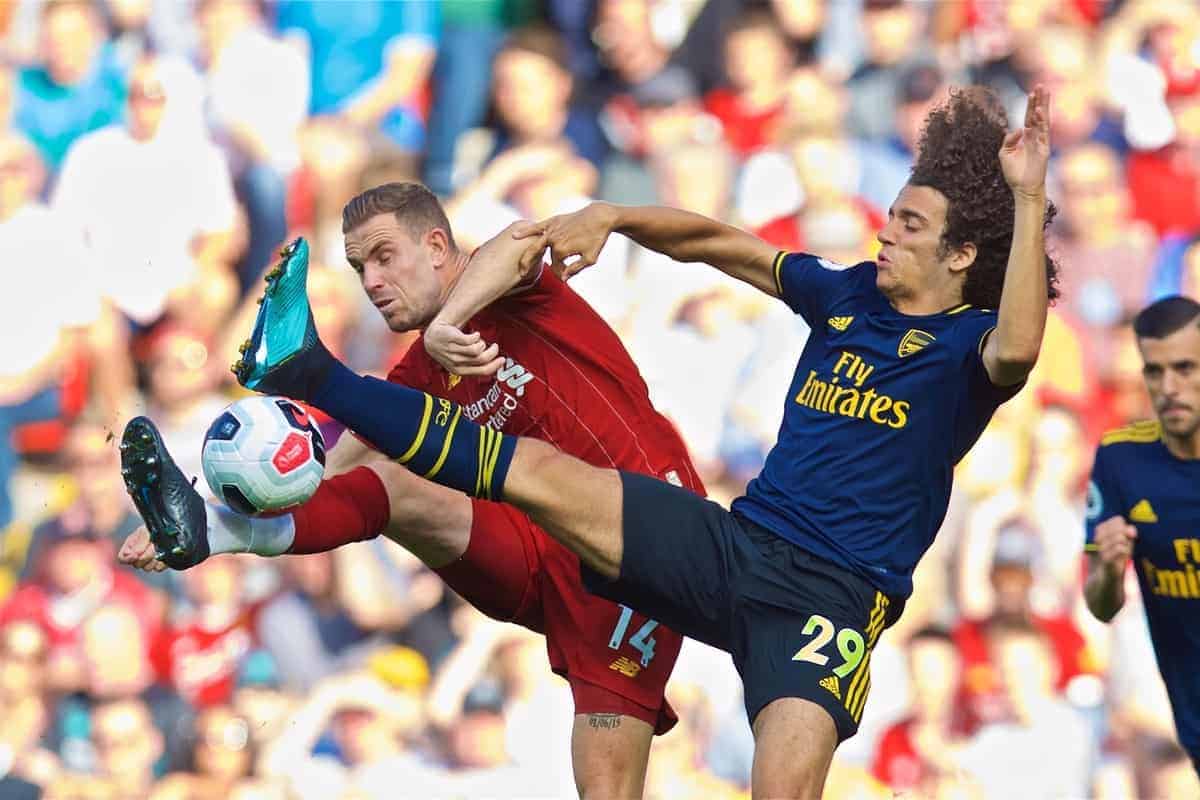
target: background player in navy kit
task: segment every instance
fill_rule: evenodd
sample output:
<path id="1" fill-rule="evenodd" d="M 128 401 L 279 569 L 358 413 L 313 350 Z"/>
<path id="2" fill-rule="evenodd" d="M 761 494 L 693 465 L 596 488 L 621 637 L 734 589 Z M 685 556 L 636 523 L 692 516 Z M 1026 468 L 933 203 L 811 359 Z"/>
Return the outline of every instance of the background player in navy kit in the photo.
<path id="1" fill-rule="evenodd" d="M 1041 87 L 1030 95 L 1024 127 L 1006 136 L 1006 121 L 994 96 L 976 89 L 959 91 L 930 115 L 912 176 L 889 212 L 878 260 L 843 269 L 811 256 L 782 254 L 751 235 L 700 216 L 670 209 L 625 209 L 602 204 L 513 233 L 542 236 L 560 268 L 575 253 L 592 263 L 610 231 L 620 232 L 679 261 L 704 261 L 786 302 L 807 319 L 814 331 L 797 366 L 779 437 L 762 472 L 731 511 L 658 480 L 587 465 L 540 441 L 497 434 L 461 420 L 453 408 L 432 420 L 424 393 L 354 375 L 322 349 L 311 322 L 291 339 L 271 318 L 295 319 L 288 290 L 269 295 L 252 338 L 275 339 L 269 356 L 252 341 L 235 369 L 243 385 L 306 400 L 338 418 L 393 457 L 413 453 L 446 464 L 432 479 L 469 493 L 501 499 L 522 509 L 582 559 L 591 588 L 730 652 L 742 676 L 756 743 L 752 779 L 755 796 L 819 798 L 836 744 L 855 732 L 869 689 L 869 654 L 880 632 L 896 617 L 911 588 L 911 571 L 935 534 L 946 511 L 954 463 L 971 447 L 998 406 L 1017 391 L 1038 357 L 1056 272 L 1042 238 L 1052 212 L 1044 188 L 1049 149 L 1049 96 Z M 486 306 L 506 282 L 481 272 L 460 281 L 424 336 L 440 341 L 449 368 L 478 369 L 469 355 L 454 356 L 454 310 Z M 370 412 L 384 403 L 395 410 L 384 419 Z"/>
<path id="2" fill-rule="evenodd" d="M 1200 660 L 1200 625 L 1195 617 L 1200 606 L 1200 337 L 1200 303 L 1176 295 L 1158 301 L 1138 314 L 1133 325 L 1144 364 L 1143 375 L 1157 418 L 1105 434 L 1097 451 L 1088 492 L 1086 550 L 1089 555 L 1085 596 L 1090 613 L 1107 623 L 1124 604 L 1123 575 L 1126 564 L 1132 557 L 1158 663 L 1172 705 L 1179 739 L 1200 772 L 1200 684 L 1195 669 Z"/>

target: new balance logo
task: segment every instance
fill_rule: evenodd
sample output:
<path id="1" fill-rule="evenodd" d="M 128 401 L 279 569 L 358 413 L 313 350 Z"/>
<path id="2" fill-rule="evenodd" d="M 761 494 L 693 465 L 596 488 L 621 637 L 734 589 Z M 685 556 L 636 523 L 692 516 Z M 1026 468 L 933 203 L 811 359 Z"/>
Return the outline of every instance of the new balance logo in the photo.
<path id="1" fill-rule="evenodd" d="M 621 656 L 609 666 L 610 669 L 618 672 L 630 678 L 636 677 L 642 669 L 641 665 L 625 656 Z"/>
<path id="2" fill-rule="evenodd" d="M 911 329 L 905 333 L 900 342 L 898 348 L 898 355 L 901 357 L 907 357 L 923 349 L 936 339 L 933 335 L 918 329 Z"/>
<path id="3" fill-rule="evenodd" d="M 447 373 L 446 377 L 447 391 L 452 390 L 461 382 L 461 376 L 451 373 Z"/>
<path id="4" fill-rule="evenodd" d="M 854 320 L 854 316 L 836 316 L 828 318 L 828 325 L 835 330 L 839 332 L 844 332 Z"/>
<path id="5" fill-rule="evenodd" d="M 830 675 L 820 680 L 819 685 L 827 690 L 832 694 L 840 701 L 842 698 L 839 681 L 836 675 Z"/>
<path id="6" fill-rule="evenodd" d="M 1129 511 L 1129 519 L 1131 522 L 1144 523 L 1157 523 L 1158 519 L 1156 514 L 1148 500 L 1142 499 Z"/>
<path id="7" fill-rule="evenodd" d="M 503 383 L 513 390 L 518 397 L 523 396 L 525 384 L 533 380 L 535 376 L 511 358 L 507 358 L 504 367 L 497 372 L 497 380 Z"/>

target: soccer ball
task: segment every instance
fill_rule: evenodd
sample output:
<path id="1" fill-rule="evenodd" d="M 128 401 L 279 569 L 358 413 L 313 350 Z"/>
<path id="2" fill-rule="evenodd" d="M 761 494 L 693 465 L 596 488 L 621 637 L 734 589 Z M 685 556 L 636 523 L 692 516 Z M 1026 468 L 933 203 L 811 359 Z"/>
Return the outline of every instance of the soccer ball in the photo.
<path id="1" fill-rule="evenodd" d="M 283 510 L 304 503 L 317 489 L 324 473 L 325 447 L 320 431 L 301 407 L 292 401 L 282 397 L 252 396 L 234 402 L 217 417 L 205 435 L 202 454 L 203 473 L 212 492 L 234 510 L 247 516 Z"/>

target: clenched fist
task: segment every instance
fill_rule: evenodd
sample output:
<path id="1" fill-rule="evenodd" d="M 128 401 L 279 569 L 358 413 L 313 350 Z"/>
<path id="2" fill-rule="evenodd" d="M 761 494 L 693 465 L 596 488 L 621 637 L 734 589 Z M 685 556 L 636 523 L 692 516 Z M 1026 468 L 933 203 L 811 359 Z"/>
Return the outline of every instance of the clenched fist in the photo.
<path id="1" fill-rule="evenodd" d="M 1094 542 L 1096 546 L 1096 552 L 1102 565 L 1114 572 L 1121 572 L 1131 556 L 1137 535 L 1137 529 L 1120 516 L 1114 516 L 1098 524 L 1095 530 Z"/>

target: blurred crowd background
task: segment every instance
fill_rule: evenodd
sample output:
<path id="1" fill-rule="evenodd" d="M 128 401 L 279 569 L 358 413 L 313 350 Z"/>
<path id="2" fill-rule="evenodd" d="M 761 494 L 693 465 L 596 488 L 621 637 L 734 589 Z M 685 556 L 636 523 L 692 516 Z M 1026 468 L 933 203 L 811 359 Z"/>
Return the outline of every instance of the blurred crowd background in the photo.
<path id="1" fill-rule="evenodd" d="M 313 242 L 312 298 L 323 339 L 361 371 L 384 372 L 412 340 L 387 333 L 343 261 L 339 210 L 356 191 L 389 180 L 422 179 L 445 199 L 460 244 L 475 247 L 511 221 L 576 209 L 591 199 L 675 205 L 733 222 L 779 245 L 850 263 L 872 257 L 885 211 L 906 177 L 923 114 L 954 84 L 987 83 L 1020 121 L 1026 91 L 1039 81 L 1053 92 L 1051 196 L 1061 209 L 1050 242 L 1063 267 L 1063 300 L 1052 311 L 1043 355 L 1030 386 L 1006 405 L 959 470 L 951 510 L 902 620 L 878 645 L 862 731 L 839 750 L 826 795 L 833 798 L 1200 798 L 1200 787 L 1175 739 L 1131 575 L 1127 605 L 1110 627 L 1092 622 L 1080 599 L 1084 488 L 1099 432 L 1149 414 L 1128 319 L 1150 299 L 1200 288 L 1200 13 L 1194 3 L 1168 0 L 491 0 L 294 2 L 290 0 L 6 0 L 0 6 L 0 619 L 0 797 L 104 800 L 570 796 L 570 692 L 548 669 L 540 638 L 479 616 L 401 549 L 382 539 L 311 557 L 217 557 L 188 572 L 148 576 L 117 566 L 114 549 L 138 523 L 120 480 L 114 437 L 132 413 L 151 414 L 187 473 L 199 475 L 200 437 L 219 408 L 238 395 L 227 371 L 264 272 L 281 242 L 301 233 Z M 663 411 L 680 427 L 716 499 L 736 497 L 774 439 L 793 365 L 808 331 L 785 307 L 698 266 L 679 266 L 613 236 L 599 265 L 572 283 L 622 335 Z M 728 656 L 687 642 L 668 692 L 682 721 L 651 753 L 648 797 L 748 797 L 752 741 Z"/>

